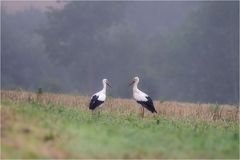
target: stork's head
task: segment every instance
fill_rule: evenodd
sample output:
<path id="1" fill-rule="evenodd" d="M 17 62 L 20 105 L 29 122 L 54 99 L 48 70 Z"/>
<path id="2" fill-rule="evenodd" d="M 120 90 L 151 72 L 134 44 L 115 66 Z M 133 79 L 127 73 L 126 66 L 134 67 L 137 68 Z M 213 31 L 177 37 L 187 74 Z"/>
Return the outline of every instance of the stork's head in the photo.
<path id="1" fill-rule="evenodd" d="M 112 88 L 108 80 L 109 79 L 103 79 L 102 81 L 103 83 L 108 85 L 108 86 Z"/>
<path id="2" fill-rule="evenodd" d="M 138 83 L 139 81 L 139 77 L 135 76 L 137 77 L 132 78 L 134 79 L 129 83 L 129 87 L 130 86 L 135 83 Z"/>
<path id="3" fill-rule="evenodd" d="M 139 81 L 139 77 L 135 76 L 137 77 L 134 77 L 134 81 L 140 82 Z"/>

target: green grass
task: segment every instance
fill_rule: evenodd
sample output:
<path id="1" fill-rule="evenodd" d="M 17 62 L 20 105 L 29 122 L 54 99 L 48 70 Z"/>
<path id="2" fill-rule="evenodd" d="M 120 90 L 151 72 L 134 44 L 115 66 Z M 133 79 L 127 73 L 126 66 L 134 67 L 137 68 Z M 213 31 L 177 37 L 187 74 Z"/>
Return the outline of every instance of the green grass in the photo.
<path id="1" fill-rule="evenodd" d="M 206 122 L 193 119 L 179 119 L 160 117 L 142 119 L 138 117 L 137 112 L 130 115 L 122 115 L 118 113 L 101 113 L 100 116 L 92 116 L 91 113 L 80 108 L 74 108 L 52 105 L 45 105 L 34 103 L 18 103 L 8 100 L 2 100 L 1 104 L 2 130 L 1 138 L 2 140 L 2 158 L 232 158 L 239 159 L 239 131 L 237 122 Z"/>

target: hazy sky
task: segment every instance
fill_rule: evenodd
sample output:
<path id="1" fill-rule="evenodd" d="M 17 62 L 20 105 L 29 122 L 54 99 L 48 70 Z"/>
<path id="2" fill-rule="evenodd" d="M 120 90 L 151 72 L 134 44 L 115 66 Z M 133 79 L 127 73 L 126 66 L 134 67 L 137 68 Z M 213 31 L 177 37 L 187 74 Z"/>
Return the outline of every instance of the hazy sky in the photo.
<path id="1" fill-rule="evenodd" d="M 15 13 L 15 12 L 24 10 L 33 7 L 31 8 L 35 8 L 40 9 L 44 11 L 48 8 L 47 7 L 61 8 L 68 2 L 46 1 L 22 1 L 19 0 L 15 1 L 4 1 L 0 4 L 3 5 L 8 13 Z"/>

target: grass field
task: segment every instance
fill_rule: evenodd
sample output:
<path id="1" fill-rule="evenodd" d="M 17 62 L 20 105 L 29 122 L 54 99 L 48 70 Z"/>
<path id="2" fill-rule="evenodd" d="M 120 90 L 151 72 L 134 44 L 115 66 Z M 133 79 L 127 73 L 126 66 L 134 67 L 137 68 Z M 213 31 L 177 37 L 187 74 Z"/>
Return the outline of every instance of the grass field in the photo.
<path id="1" fill-rule="evenodd" d="M 238 111 L 236 108 L 229 106 L 223 106 L 208 104 L 194 104 L 171 102 L 154 102 L 159 113 L 155 118 L 148 113 L 144 119 L 139 118 L 137 107 L 133 101 L 120 99 L 108 99 L 100 114 L 92 116 L 91 112 L 87 109 L 88 97 L 52 94 L 46 94 L 39 97 L 33 93 L 27 92 L 1 91 L 1 158 L 228 158 L 239 159 L 239 134 Z"/>

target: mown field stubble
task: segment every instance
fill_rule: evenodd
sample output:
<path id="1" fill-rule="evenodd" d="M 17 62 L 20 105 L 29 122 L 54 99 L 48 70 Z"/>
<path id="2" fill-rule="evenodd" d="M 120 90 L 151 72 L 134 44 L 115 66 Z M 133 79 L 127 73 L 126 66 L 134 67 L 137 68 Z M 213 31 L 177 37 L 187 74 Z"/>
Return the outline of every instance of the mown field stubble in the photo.
<path id="1" fill-rule="evenodd" d="M 32 92 L 18 91 L 1 91 L 1 158 L 232 158 L 239 159 L 239 112 L 238 108 L 230 105 L 201 104 L 153 101 L 159 114 L 155 117 L 148 113 L 143 120 L 139 116 L 139 107 L 133 100 L 108 98 L 103 107 L 99 109 L 100 114 L 93 116 L 88 109 L 88 105 L 90 97 L 72 95 L 43 93 L 38 95 Z"/>

